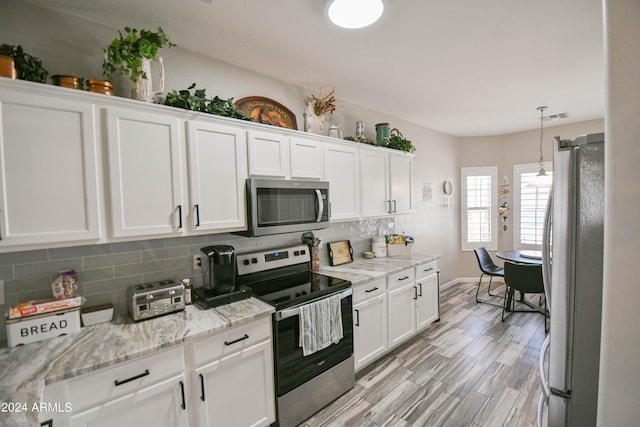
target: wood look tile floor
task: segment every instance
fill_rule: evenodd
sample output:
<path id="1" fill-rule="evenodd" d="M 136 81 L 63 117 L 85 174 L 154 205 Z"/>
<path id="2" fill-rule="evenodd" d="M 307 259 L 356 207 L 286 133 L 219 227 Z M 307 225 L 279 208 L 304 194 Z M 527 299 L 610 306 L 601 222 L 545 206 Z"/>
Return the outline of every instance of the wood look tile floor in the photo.
<path id="1" fill-rule="evenodd" d="M 538 354 L 545 337 L 543 316 L 535 313 L 514 313 L 501 323 L 501 308 L 475 302 L 475 290 L 477 283 L 459 283 L 441 292 L 441 321 L 432 324 L 429 328 L 356 374 L 356 387 L 300 425 L 306 427 L 333 426 L 375 427 L 380 426 L 463 426 L 482 427 L 505 426 L 537 426 L 537 406 L 540 390 L 538 367 Z M 502 291 L 505 286 L 493 284 L 492 288 Z M 482 286 L 480 294 L 486 296 L 486 287 Z M 494 297 L 494 301 L 500 303 L 502 299 Z"/>

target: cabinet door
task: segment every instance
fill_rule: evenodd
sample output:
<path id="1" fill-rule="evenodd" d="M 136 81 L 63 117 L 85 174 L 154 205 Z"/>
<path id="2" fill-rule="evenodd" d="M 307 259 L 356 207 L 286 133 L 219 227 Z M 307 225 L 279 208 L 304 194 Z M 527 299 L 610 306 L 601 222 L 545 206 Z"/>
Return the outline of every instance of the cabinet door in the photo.
<path id="1" fill-rule="evenodd" d="M 388 316 L 389 330 L 389 347 L 391 348 L 412 336 L 416 331 L 416 318 L 415 301 L 417 298 L 417 287 L 413 281 L 407 285 L 388 291 L 388 306 L 389 312 Z"/>
<path id="2" fill-rule="evenodd" d="M 365 149 L 361 149 L 361 180 L 361 212 L 363 217 L 385 216 L 390 214 L 392 206 L 389 196 L 388 186 L 389 180 L 388 155 L 382 152 Z"/>
<path id="3" fill-rule="evenodd" d="M 419 279 L 415 282 L 418 288 L 418 297 L 416 301 L 416 313 L 417 331 L 425 328 L 438 318 L 438 297 L 437 274 L 432 274 L 432 275 Z"/>
<path id="4" fill-rule="evenodd" d="M 87 104 L 5 92 L 0 94 L 0 238 L 0 247 L 8 246 L 89 240 L 97 240 L 100 236 L 98 175 L 97 162 L 97 140 L 94 124 L 94 107 Z"/>
<path id="5" fill-rule="evenodd" d="M 389 155 L 390 179 L 390 198 L 392 201 L 392 213 L 399 214 L 411 213 L 413 210 L 413 200 L 412 196 L 413 182 L 413 175 L 412 170 L 413 160 L 410 156 L 405 156 Z"/>
<path id="6" fill-rule="evenodd" d="M 70 423 L 72 427 L 138 427 L 143 426 L 166 427 L 187 427 L 188 421 L 184 385 L 184 374 L 161 382 L 132 393 L 78 413 L 72 413 Z"/>
<path id="7" fill-rule="evenodd" d="M 184 221 L 183 197 L 182 192 L 181 133 L 179 129 L 179 120 L 171 117 L 128 110 L 108 109 L 107 117 L 109 173 L 112 228 L 114 237 L 154 235 L 176 235 L 183 231 Z"/>
<path id="8" fill-rule="evenodd" d="M 386 352 L 387 348 L 387 295 L 385 293 L 377 297 L 366 300 L 358 304 L 354 305 L 354 349 L 355 369 L 357 370 L 365 366 Z"/>
<path id="9" fill-rule="evenodd" d="M 359 153 L 357 148 L 339 145 L 329 144 L 324 144 L 324 179 L 330 183 L 331 221 L 340 220 L 355 219 L 359 217 L 359 202 L 360 198 L 359 183 Z"/>
<path id="10" fill-rule="evenodd" d="M 199 426 L 206 427 L 218 426 L 223 427 L 269 426 L 275 419 L 273 369 L 271 340 L 267 340 L 222 358 L 212 363 L 196 369 L 197 401 L 199 408 Z"/>
<path id="11" fill-rule="evenodd" d="M 189 164 L 189 175 L 190 205 L 189 214 L 186 218 L 193 230 L 239 229 L 246 228 L 245 199 L 245 181 L 247 177 L 245 131 L 236 128 L 193 121 L 188 123 L 188 140 L 187 145 Z"/>
<path id="12" fill-rule="evenodd" d="M 265 176 L 283 178 L 288 177 L 290 173 L 289 168 L 289 138 L 282 135 L 263 132 L 248 131 L 248 155 L 249 175 L 254 176 Z"/>
<path id="13" fill-rule="evenodd" d="M 291 178 L 314 179 L 321 179 L 323 175 L 323 145 L 315 141 L 294 137 L 290 137 L 290 156 Z"/>

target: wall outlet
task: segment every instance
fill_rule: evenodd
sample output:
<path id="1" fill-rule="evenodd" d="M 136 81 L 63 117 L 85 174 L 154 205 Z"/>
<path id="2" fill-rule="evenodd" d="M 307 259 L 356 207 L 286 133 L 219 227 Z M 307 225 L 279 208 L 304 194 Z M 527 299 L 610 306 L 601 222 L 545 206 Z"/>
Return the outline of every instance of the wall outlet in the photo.
<path id="1" fill-rule="evenodd" d="M 194 270 L 198 270 L 202 268 L 202 262 L 201 255 L 194 255 L 193 258 L 193 268 Z"/>
<path id="2" fill-rule="evenodd" d="M 0 305 L 4 305 L 5 303 L 4 283 L 4 280 L 0 280 Z"/>

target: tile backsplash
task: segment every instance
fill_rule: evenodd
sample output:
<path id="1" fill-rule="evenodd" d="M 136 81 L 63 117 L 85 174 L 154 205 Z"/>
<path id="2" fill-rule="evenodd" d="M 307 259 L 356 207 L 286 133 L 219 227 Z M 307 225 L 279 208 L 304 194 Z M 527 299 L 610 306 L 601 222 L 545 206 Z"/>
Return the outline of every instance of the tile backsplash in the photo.
<path id="1" fill-rule="evenodd" d="M 237 252 L 247 252 L 274 247 L 300 244 L 302 232 L 251 238 L 227 234 L 219 234 L 147 240 L 7 253 L 0 254 L 0 279 L 5 281 L 5 305 L 0 307 L 3 313 L 19 301 L 52 297 L 51 284 L 62 270 L 73 269 L 78 273 L 80 294 L 88 299 L 84 306 L 89 306 L 111 302 L 119 310 L 126 310 L 126 290 L 130 285 L 172 278 L 190 278 L 194 286 L 202 286 L 201 272 L 193 269 L 193 255 L 200 253 L 200 248 L 214 244 L 227 244 L 233 246 Z M 371 236 L 394 232 L 394 221 L 392 217 L 366 220 L 334 223 L 327 229 L 314 231 L 314 235 L 323 239 L 321 251 L 321 265 L 328 265 L 328 254 L 326 243 L 341 240 L 350 240 L 354 253 L 354 258 L 361 258 L 363 252 L 371 249 Z M 3 315 L 0 319 L 0 340 L 7 339 Z"/>

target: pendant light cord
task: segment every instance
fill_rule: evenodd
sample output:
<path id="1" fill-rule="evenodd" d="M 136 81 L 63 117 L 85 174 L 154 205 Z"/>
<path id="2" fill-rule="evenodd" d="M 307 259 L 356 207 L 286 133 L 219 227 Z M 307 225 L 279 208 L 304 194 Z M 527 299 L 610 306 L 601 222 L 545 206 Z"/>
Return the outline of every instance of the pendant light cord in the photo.
<path id="1" fill-rule="evenodd" d="M 544 170 L 543 159 L 543 122 L 544 118 L 543 113 L 547 106 L 542 106 L 537 108 L 540 112 L 540 138 L 539 149 L 540 153 L 539 164 L 539 175 L 544 175 L 546 174 Z"/>

